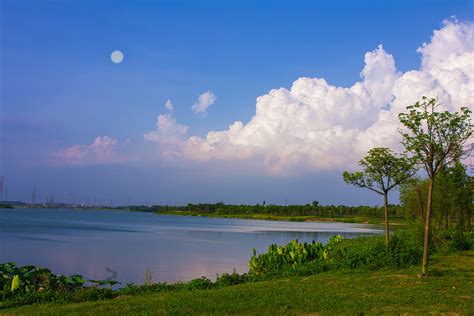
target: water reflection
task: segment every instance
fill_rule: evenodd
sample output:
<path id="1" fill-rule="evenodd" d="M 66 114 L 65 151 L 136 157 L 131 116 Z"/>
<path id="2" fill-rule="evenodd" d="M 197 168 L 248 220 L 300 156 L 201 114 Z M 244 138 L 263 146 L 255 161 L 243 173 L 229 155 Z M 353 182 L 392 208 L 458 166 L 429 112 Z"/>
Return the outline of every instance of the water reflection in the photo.
<path id="1" fill-rule="evenodd" d="M 0 211 L 0 262 L 13 261 L 21 265 L 30 264 L 48 267 L 56 273 L 71 274 L 78 273 L 92 279 L 100 279 L 108 277 L 107 268 L 117 272 L 118 281 L 143 283 L 144 274 L 149 268 L 153 273 L 154 281 L 164 281 L 171 282 L 203 276 L 215 278 L 216 273 L 232 272 L 234 267 L 240 273 L 247 271 L 247 263 L 254 247 L 259 253 L 264 252 L 271 243 L 285 244 L 294 239 L 304 242 L 319 241 L 324 243 L 336 233 L 348 238 L 381 232 L 379 228 L 367 225 L 334 223 L 278 222 L 197 217 L 185 217 L 111 211 L 84 211 L 16 209 Z"/>

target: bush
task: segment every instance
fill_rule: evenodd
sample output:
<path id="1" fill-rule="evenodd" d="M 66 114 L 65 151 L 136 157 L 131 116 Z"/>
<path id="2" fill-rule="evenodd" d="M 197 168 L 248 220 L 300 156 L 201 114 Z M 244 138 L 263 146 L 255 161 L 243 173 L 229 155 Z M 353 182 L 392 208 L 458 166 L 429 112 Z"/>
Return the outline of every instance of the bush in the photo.
<path id="1" fill-rule="evenodd" d="M 267 252 L 257 256 L 255 249 L 253 251 L 253 255 L 249 262 L 249 274 L 256 276 L 278 273 L 285 269 L 292 268 L 294 269 L 299 266 L 308 262 L 325 258 L 327 249 L 319 242 L 314 241 L 310 244 L 306 242 L 302 244 L 297 241 L 299 240 L 294 240 L 284 246 L 279 246 L 276 244 L 269 245 Z M 335 240 L 339 237 L 335 236 L 331 239 Z"/>
<path id="2" fill-rule="evenodd" d="M 474 231 L 462 232 L 457 229 L 445 229 L 433 232 L 432 236 L 431 251 L 445 254 L 454 251 L 460 251 L 465 250 L 474 249 Z"/>
<path id="3" fill-rule="evenodd" d="M 185 288 L 189 290 L 203 289 L 207 289 L 212 287 L 213 285 L 212 281 L 207 278 L 203 276 L 204 277 L 194 279 L 186 283 L 185 284 Z"/>
<path id="4" fill-rule="evenodd" d="M 113 291 L 113 290 L 109 288 L 105 288 L 87 287 L 88 288 L 83 288 L 78 290 L 74 292 L 73 297 L 73 301 L 75 302 L 96 301 L 96 300 L 111 299 L 117 296 L 117 291 Z"/>
<path id="5" fill-rule="evenodd" d="M 391 266 L 402 267 L 419 264 L 421 261 L 423 252 L 421 235 L 416 232 L 411 231 L 407 230 L 405 231 L 401 230 L 392 235 L 390 240 L 385 263 L 385 266 Z"/>
<path id="6" fill-rule="evenodd" d="M 247 273 L 241 274 L 239 274 L 234 270 L 232 274 L 226 273 L 217 276 L 215 283 L 216 286 L 221 286 L 219 287 L 226 286 L 236 285 L 239 284 L 244 283 L 250 280 L 250 279 Z"/>
<path id="7" fill-rule="evenodd" d="M 388 249 L 385 245 L 385 241 L 383 236 L 370 237 L 351 239 L 347 239 L 336 245 L 330 254 L 331 260 L 338 265 L 344 267 L 353 268 L 364 267 L 372 269 L 377 269 L 383 267 L 400 267 L 409 266 L 420 262 L 422 254 L 422 245 L 414 233 L 414 231 L 399 231 L 393 234 L 392 233 Z"/>
<path id="8" fill-rule="evenodd" d="M 391 235 L 389 246 L 387 248 L 383 236 L 364 237 L 353 239 L 344 239 L 339 236 L 333 236 L 326 245 L 314 242 L 301 244 L 296 240 L 284 246 L 274 244 L 269 247 L 267 252 L 257 256 L 255 252 L 249 262 L 249 277 L 259 280 L 270 278 L 277 275 L 307 275 L 342 268 L 362 268 L 377 269 L 383 267 L 403 267 L 418 264 L 422 256 L 422 236 L 416 226 L 414 229 L 398 231 Z"/>

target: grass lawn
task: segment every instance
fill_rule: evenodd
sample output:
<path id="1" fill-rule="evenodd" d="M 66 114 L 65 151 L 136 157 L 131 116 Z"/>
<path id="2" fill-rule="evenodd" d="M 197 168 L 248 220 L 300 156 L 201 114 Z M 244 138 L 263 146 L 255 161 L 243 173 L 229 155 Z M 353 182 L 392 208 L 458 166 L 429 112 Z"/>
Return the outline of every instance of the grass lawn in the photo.
<path id="1" fill-rule="evenodd" d="M 18 315 L 29 314 L 52 315 L 122 315 L 126 314 L 137 315 L 176 314 L 190 315 L 199 314 L 262 314 L 266 315 L 285 314 L 357 314 L 364 313 L 375 314 L 386 313 L 390 314 L 409 313 L 443 313 L 469 315 L 474 315 L 474 250 L 453 255 L 432 258 L 429 277 L 418 277 L 419 267 L 414 267 L 407 269 L 389 269 L 376 271 L 358 270 L 325 273 L 304 277 L 293 277 L 263 282 L 251 283 L 207 290 L 181 291 L 131 296 L 122 296 L 111 300 L 62 305 L 58 304 L 47 304 L 0 311 L 0 314 Z"/>

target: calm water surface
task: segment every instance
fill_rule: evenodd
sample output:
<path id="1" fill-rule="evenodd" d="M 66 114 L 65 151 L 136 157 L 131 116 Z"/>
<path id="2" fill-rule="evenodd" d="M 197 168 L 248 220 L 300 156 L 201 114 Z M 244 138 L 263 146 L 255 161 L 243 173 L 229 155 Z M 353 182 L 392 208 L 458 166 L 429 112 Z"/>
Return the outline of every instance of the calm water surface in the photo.
<path id="1" fill-rule="evenodd" d="M 30 264 L 47 267 L 55 273 L 66 274 L 80 274 L 92 279 L 103 279 L 111 276 L 109 269 L 117 273 L 116 279 L 124 283 L 128 282 L 143 283 L 145 271 L 152 270 L 154 282 L 163 281 L 171 282 L 205 276 L 213 279 L 217 273 L 232 272 L 234 267 L 239 273 L 247 271 L 247 263 L 254 247 L 259 252 L 264 252 L 271 243 L 285 244 L 296 238 L 303 242 L 315 240 L 325 243 L 332 235 L 337 234 L 350 238 L 366 234 L 382 233 L 379 227 L 358 224 L 328 223 L 286 222 L 160 215 L 119 211 L 44 209 L 15 209 L 13 210 L 0 210 L 0 262 L 14 261 L 21 265 Z"/>

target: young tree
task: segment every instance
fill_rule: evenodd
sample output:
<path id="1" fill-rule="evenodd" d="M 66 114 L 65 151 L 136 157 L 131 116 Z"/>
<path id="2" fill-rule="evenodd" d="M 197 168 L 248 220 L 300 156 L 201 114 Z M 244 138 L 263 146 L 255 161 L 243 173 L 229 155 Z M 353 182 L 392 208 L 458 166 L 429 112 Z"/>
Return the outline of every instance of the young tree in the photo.
<path id="1" fill-rule="evenodd" d="M 385 228 L 386 233 L 385 240 L 387 247 L 389 242 L 389 227 L 388 192 L 412 176 L 414 173 L 413 165 L 409 159 L 402 155 L 397 155 L 387 148 L 372 148 L 368 153 L 365 158 L 358 163 L 362 167 L 362 171 L 351 173 L 347 172 L 343 172 L 343 178 L 346 183 L 371 190 L 383 196 L 384 200 L 384 206 Z"/>
<path id="2" fill-rule="evenodd" d="M 422 267 L 422 275 L 426 274 L 428 258 L 428 251 L 430 232 L 430 221 L 432 209 L 433 192 L 434 180 L 443 165 L 449 165 L 461 157 L 463 153 L 463 144 L 472 136 L 472 125 L 470 119 L 471 111 L 465 107 L 461 108 L 460 112 L 451 113 L 449 111 L 437 112 L 438 102 L 437 98 L 429 98 L 423 97 L 421 103 L 417 102 L 413 105 L 407 107 L 407 113 L 399 113 L 400 122 L 406 127 L 407 131 L 400 131 L 402 135 L 402 143 L 407 151 L 426 172 L 429 178 L 424 230 L 424 241 Z"/>

